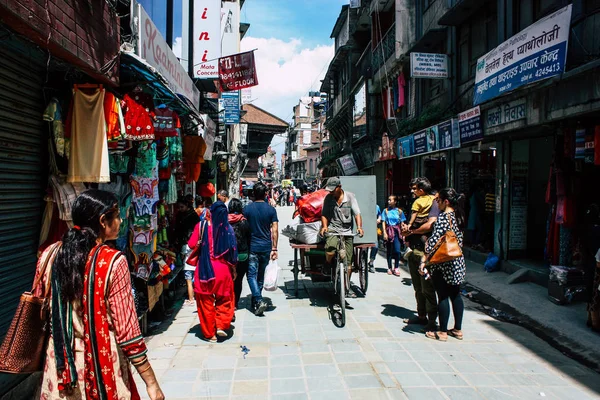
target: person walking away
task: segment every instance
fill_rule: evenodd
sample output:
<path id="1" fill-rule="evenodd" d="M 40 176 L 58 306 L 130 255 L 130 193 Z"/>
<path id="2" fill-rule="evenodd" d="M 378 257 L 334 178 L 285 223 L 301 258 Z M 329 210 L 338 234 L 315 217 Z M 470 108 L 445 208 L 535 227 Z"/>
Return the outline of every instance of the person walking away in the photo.
<path id="1" fill-rule="evenodd" d="M 212 343 L 217 342 L 217 336 L 226 338 L 234 313 L 234 293 L 232 276 L 234 275 L 237 261 L 237 245 L 234 231 L 228 221 L 228 214 L 227 209 L 222 201 L 217 201 L 211 206 L 210 218 L 199 223 L 188 242 L 190 249 L 200 244 L 199 262 L 194 274 L 194 289 L 201 329 L 204 339 Z"/>
<path id="2" fill-rule="evenodd" d="M 371 248 L 370 253 L 369 261 L 368 265 L 370 274 L 371 273 L 375 273 L 374 264 L 376 257 L 378 253 L 378 248 L 379 236 L 375 242 L 375 246 Z M 382 216 L 381 211 L 379 205 L 376 205 L 376 220 L 378 227 L 382 222 Z"/>
<path id="3" fill-rule="evenodd" d="M 424 255 L 419 266 L 419 273 L 425 277 L 425 266 L 430 270 L 431 279 L 438 297 L 439 323 L 440 327 L 439 331 L 431 330 L 425 332 L 427 337 L 435 340 L 446 341 L 449 335 L 461 340 L 463 339 L 462 325 L 464 306 L 459 286 L 465 281 L 466 269 L 464 255 L 445 263 L 426 265 L 427 255 L 431 253 L 440 239 L 450 230 L 455 233 L 460 247 L 463 248 L 463 230 L 465 226 L 464 212 L 461 205 L 464 196 L 459 194 L 452 188 L 447 188 L 440 191 L 437 202 L 441 212 L 434 225 L 433 231 L 427 242 Z M 450 314 L 450 303 L 452 303 L 452 310 L 455 322 L 454 328 L 448 331 L 448 325 Z"/>
<path id="4" fill-rule="evenodd" d="M 189 306 L 195 306 L 195 298 L 193 288 L 193 277 L 195 266 L 188 265 L 186 262 L 187 257 L 190 252 L 190 248 L 186 245 L 200 219 L 196 211 L 190 207 L 189 202 L 184 198 L 179 198 L 177 201 L 177 206 L 178 212 L 176 216 L 175 229 L 175 248 L 179 250 L 180 263 L 184 265 L 184 276 L 187 285 L 188 299 L 185 300 L 184 305 Z"/>
<path id="5" fill-rule="evenodd" d="M 217 200 L 220 201 L 224 203 L 227 208 L 229 204 L 229 192 L 226 190 L 219 190 L 217 194 Z"/>
<path id="6" fill-rule="evenodd" d="M 252 203 L 252 200 L 250 200 L 249 195 L 249 190 L 247 189 L 243 189 L 241 195 L 241 199 L 242 207 L 245 208 L 248 204 Z"/>
<path id="7" fill-rule="evenodd" d="M 86 398 L 140 398 L 130 368 L 130 364 L 134 366 L 144 382 L 150 399 L 163 400 L 164 396 L 147 356 L 147 348 L 140 330 L 131 289 L 130 272 L 126 257 L 122 253 L 107 246 L 105 242 L 117 239 L 121 223 L 117 198 L 110 192 L 90 188 L 78 196 L 72 207 L 72 218 L 74 226 L 65 233 L 61 241 L 49 246 L 42 254 L 38 263 L 35 280 L 41 279 L 37 295 L 41 295 L 42 288 L 51 285 L 50 312 L 50 336 L 47 344 L 44 370 L 38 398 L 72 400 Z M 52 267 L 41 271 L 47 260 Z"/>
<path id="8" fill-rule="evenodd" d="M 437 306 L 437 297 L 431 280 L 427 280 L 419 274 L 419 265 L 424 252 L 424 245 L 440 212 L 437 204 L 434 200 L 429 214 L 427 222 L 417 229 L 411 229 L 405 225 L 403 233 L 405 240 L 412 249 L 411 253 L 406 257 L 417 304 L 417 317 L 403 320 L 407 324 L 415 324 L 426 325 L 426 330 L 436 330 L 436 323 L 438 311 Z M 430 182 L 426 178 L 419 178 L 412 182 L 411 191 L 413 193 L 417 192 L 419 182 L 422 180 L 426 181 L 424 186 Z"/>
<path id="9" fill-rule="evenodd" d="M 357 233 L 362 237 L 364 233 L 362 226 L 362 219 L 358 203 L 354 194 L 343 190 L 341 182 L 338 177 L 332 177 L 328 179 L 325 189 L 330 192 L 324 199 L 321 221 L 322 227 L 320 233 L 324 237 L 326 232 L 331 234 L 326 237 L 325 249 L 326 253 L 326 261 L 329 266 L 333 268 L 332 264 L 338 247 L 339 240 L 344 240 L 344 244 L 348 269 L 348 283 L 350 283 L 352 271 L 353 239 L 353 218 L 356 222 L 357 226 Z M 347 297 L 353 298 L 357 297 L 351 287 L 348 287 L 346 293 Z"/>
<path id="10" fill-rule="evenodd" d="M 278 244 L 278 219 L 276 210 L 272 206 L 265 202 L 267 188 L 264 184 L 259 183 L 254 186 L 255 200 L 244 209 L 243 214 L 248 221 L 250 228 L 251 238 L 247 279 L 252 295 L 252 310 L 256 316 L 262 316 L 268 305 L 262 298 L 262 292 L 264 281 L 265 270 L 270 260 L 276 260 L 278 256 L 277 248 Z"/>
<path id="11" fill-rule="evenodd" d="M 388 206 L 384 211 L 382 215 L 382 224 L 383 238 L 386 245 L 388 271 L 388 275 L 394 274 L 396 276 L 400 276 L 400 270 L 401 246 L 403 241 L 401 228 L 402 224 L 406 222 L 406 218 L 402 210 L 397 207 L 397 196 L 393 195 L 388 197 Z M 392 258 L 394 261 L 394 266 L 392 269 Z"/>
<path id="12" fill-rule="evenodd" d="M 241 296 L 243 280 L 248 271 L 249 257 L 251 236 L 249 223 L 243 214 L 243 207 L 242 202 L 238 199 L 234 198 L 230 200 L 228 221 L 234 230 L 236 238 L 238 254 L 238 259 L 236 269 L 236 275 L 234 278 L 235 308 L 238 308 L 240 296 Z"/>
<path id="13" fill-rule="evenodd" d="M 195 201 L 195 207 L 196 205 L 195 211 L 199 217 L 200 221 L 202 221 L 206 219 L 209 212 L 209 209 L 206 207 L 204 199 L 200 196 L 196 196 Z"/>

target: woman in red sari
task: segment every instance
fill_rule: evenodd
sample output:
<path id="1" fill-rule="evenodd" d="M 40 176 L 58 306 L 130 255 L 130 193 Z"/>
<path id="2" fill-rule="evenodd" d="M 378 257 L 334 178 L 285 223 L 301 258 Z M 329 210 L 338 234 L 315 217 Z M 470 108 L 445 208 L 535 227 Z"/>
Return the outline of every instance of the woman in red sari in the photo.
<path id="1" fill-rule="evenodd" d="M 44 251 L 39 261 L 36 276 L 40 273 L 40 267 L 48 257 L 52 257 L 51 264 L 39 288 L 51 283 L 51 334 L 48 344 L 40 394 L 40 399 L 140 399 L 130 368 L 131 363 L 144 381 L 150 400 L 163 400 L 164 396 L 146 355 L 147 349 L 139 327 L 133 299 L 128 262 L 123 254 L 107 246 L 103 242 L 118 238 L 121 221 L 116 197 L 110 192 L 92 189 L 81 194 L 76 200 L 72 208 L 72 218 L 75 226 L 66 232 L 61 242 L 57 242 Z"/>
<path id="2" fill-rule="evenodd" d="M 233 278 L 237 261 L 237 245 L 234 231 L 228 221 L 228 215 L 227 208 L 222 201 L 218 201 L 210 207 L 210 218 L 199 223 L 190 238 L 188 246 L 194 249 L 198 244 L 200 247 L 199 260 L 194 277 L 194 289 L 201 329 L 204 339 L 212 343 L 217 342 L 217 337 L 227 337 L 231 322 L 234 315 L 235 305 Z"/>

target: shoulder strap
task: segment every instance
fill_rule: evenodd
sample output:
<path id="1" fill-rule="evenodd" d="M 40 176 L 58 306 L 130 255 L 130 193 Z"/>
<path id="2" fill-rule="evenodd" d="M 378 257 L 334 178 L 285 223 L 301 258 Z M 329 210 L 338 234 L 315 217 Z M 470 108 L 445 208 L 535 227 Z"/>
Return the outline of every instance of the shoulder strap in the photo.
<path id="1" fill-rule="evenodd" d="M 61 242 L 57 242 L 51 250 L 47 250 L 45 258 L 43 261 L 43 265 L 39 273 L 35 279 L 30 293 L 34 293 L 40 283 L 47 273 L 48 267 L 51 261 L 53 262 L 55 258 L 57 253 L 61 246 Z M 42 297 L 46 297 L 50 292 L 51 282 L 51 278 L 47 278 Z"/>

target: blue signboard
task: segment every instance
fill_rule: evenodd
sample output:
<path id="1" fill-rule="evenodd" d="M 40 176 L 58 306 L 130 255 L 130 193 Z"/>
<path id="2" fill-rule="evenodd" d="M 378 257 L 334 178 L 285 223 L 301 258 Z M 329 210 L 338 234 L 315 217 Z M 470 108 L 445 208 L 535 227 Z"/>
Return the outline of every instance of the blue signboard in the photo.
<path id="1" fill-rule="evenodd" d="M 449 120 L 444 122 L 437 125 L 438 131 L 439 142 L 438 143 L 439 150 L 443 150 L 452 148 L 458 146 L 458 144 L 454 134 L 454 128 L 453 120 Z"/>
<path id="2" fill-rule="evenodd" d="M 399 159 L 407 158 L 412 156 L 414 152 L 413 145 L 413 135 L 409 135 L 400 138 L 396 140 L 397 151 L 396 152 Z"/>
<path id="3" fill-rule="evenodd" d="M 424 130 L 413 135 L 414 149 L 414 155 L 418 155 L 427 153 L 427 138 L 426 131 Z"/>
<path id="4" fill-rule="evenodd" d="M 459 120 L 460 139 L 461 143 L 473 142 L 474 141 L 480 140 L 484 137 L 481 121 L 480 107 L 478 106 L 476 107 L 459 114 L 458 122 Z"/>
<path id="5" fill-rule="evenodd" d="M 232 91 L 230 92 L 223 92 L 221 95 L 224 111 L 224 124 L 239 124 L 240 120 L 240 91 Z"/>
<path id="6" fill-rule="evenodd" d="M 564 72 L 569 34 L 572 5 L 569 5 L 538 21 L 509 39 L 485 55 L 478 59 L 476 70 L 474 106 L 522 86 L 560 74 Z"/>

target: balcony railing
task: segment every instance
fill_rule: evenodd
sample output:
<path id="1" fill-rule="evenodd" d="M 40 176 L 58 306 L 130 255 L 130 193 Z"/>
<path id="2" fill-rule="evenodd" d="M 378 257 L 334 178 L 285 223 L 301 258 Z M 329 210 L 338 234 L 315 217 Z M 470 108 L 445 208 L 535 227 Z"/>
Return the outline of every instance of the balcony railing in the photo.
<path id="1" fill-rule="evenodd" d="M 396 33 L 395 24 L 393 24 L 388 30 L 385 35 L 375 49 L 373 50 L 372 59 L 373 72 L 376 73 L 381 67 L 391 56 L 395 54 Z"/>

